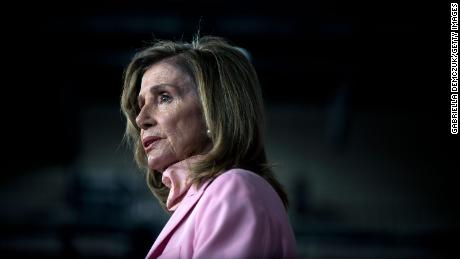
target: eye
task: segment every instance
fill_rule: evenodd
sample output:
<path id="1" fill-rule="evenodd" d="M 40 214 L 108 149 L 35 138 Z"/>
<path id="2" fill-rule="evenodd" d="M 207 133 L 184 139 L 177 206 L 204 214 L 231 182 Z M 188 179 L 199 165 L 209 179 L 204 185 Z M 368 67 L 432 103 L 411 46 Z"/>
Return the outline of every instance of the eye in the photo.
<path id="1" fill-rule="evenodd" d="M 139 105 L 136 107 L 140 109 L 138 110 L 142 109 L 143 105 L 144 105 L 144 101 L 143 98 L 139 97 L 137 101 L 137 105 Z"/>
<path id="2" fill-rule="evenodd" d="M 165 103 L 170 103 L 172 101 L 172 97 L 166 93 L 161 93 L 159 96 L 159 102 L 160 104 Z"/>

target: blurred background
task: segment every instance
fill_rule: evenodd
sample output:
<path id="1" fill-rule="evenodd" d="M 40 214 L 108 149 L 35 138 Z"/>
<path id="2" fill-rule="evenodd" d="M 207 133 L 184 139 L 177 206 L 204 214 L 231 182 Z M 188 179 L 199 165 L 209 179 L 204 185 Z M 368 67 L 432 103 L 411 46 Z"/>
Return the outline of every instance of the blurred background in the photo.
<path id="1" fill-rule="evenodd" d="M 263 88 L 267 117 L 267 145 L 269 158 L 276 166 L 275 171 L 288 192 L 291 202 L 289 215 L 295 232 L 300 258 L 458 258 L 454 249 L 459 233 L 457 163 L 458 159 L 458 137 L 450 135 L 450 58 L 450 4 L 350 3 L 331 1 L 277 2 L 273 3 L 241 1 L 117 1 L 99 2 L 64 1 L 51 4 L 18 2 L 2 9 L 2 62 L 3 159 L 0 178 L 0 257 L 5 258 L 143 258 L 168 219 L 146 187 L 143 174 L 136 170 L 129 150 L 121 143 L 125 124 L 119 108 L 123 70 L 135 52 L 147 46 L 155 39 L 190 40 L 199 28 L 202 35 L 220 36 L 247 50 L 258 73 Z"/>

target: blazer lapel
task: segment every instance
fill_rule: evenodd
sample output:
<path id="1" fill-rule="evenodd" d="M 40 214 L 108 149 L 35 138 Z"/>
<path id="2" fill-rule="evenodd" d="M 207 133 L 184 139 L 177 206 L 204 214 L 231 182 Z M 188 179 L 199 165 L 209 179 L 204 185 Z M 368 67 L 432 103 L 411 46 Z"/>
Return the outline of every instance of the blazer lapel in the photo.
<path id="1" fill-rule="evenodd" d="M 182 221 L 186 219 L 185 217 L 198 201 L 201 197 L 204 191 L 211 181 L 207 181 L 201 185 L 201 187 L 197 189 L 195 185 L 192 185 L 178 207 L 174 212 L 162 230 L 148 253 L 146 258 L 155 258 L 159 256 L 164 248 L 166 244 L 169 239 L 168 237 L 174 233 L 173 231 Z"/>

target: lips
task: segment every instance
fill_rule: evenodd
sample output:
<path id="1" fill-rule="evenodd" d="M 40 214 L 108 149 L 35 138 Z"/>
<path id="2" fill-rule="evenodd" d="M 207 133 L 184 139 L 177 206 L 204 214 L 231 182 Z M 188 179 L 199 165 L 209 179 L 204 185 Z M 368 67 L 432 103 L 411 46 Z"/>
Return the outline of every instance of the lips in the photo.
<path id="1" fill-rule="evenodd" d="M 149 136 L 142 139 L 144 140 L 142 141 L 144 149 L 146 152 L 150 151 L 153 147 L 156 142 L 162 138 L 155 136 Z"/>

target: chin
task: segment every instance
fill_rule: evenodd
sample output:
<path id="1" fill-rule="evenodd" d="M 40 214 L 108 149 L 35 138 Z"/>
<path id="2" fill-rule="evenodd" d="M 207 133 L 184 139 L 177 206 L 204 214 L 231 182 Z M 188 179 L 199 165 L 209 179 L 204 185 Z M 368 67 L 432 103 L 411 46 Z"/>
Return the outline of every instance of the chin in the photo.
<path id="1" fill-rule="evenodd" d="M 174 164 L 181 161 L 172 157 L 148 157 L 148 167 L 153 170 L 157 171 L 162 172 L 167 169 L 170 165 Z"/>

